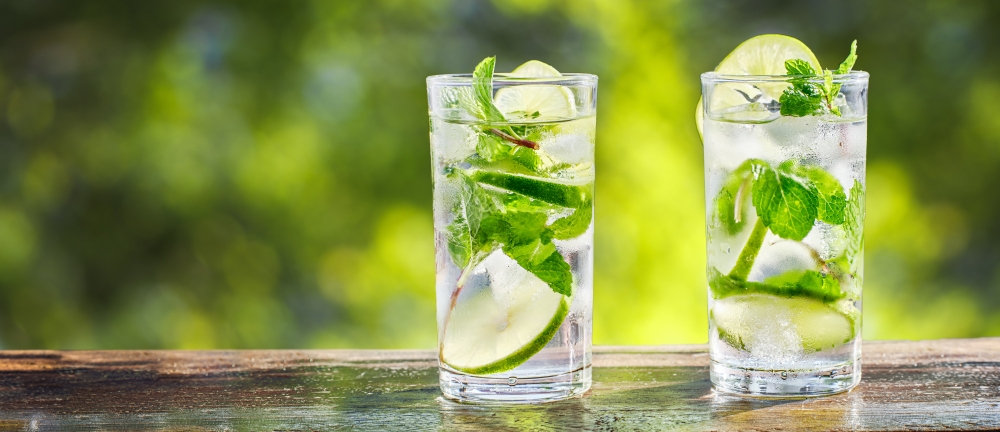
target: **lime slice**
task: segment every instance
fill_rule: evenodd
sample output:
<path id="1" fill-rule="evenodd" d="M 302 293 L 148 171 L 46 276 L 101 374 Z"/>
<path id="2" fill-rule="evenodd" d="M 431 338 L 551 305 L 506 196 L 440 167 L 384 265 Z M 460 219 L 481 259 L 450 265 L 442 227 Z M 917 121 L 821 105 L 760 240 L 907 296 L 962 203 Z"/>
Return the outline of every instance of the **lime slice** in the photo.
<path id="1" fill-rule="evenodd" d="M 540 119 L 544 120 L 572 118 L 576 113 L 575 100 L 571 91 L 565 87 L 552 85 L 519 85 L 502 88 L 495 93 L 494 103 L 504 114 L 510 120 Z M 548 64 L 535 60 L 531 60 L 521 65 L 507 76 L 515 78 L 547 78 L 562 76 L 559 72 Z"/>
<path id="2" fill-rule="evenodd" d="M 496 287 L 480 289 L 474 292 L 463 293 L 447 321 L 441 347 L 441 358 L 444 363 L 461 372 L 478 375 L 490 375 L 511 370 L 522 364 L 543 349 L 555 335 L 568 314 L 569 305 L 565 297 L 556 293 L 538 278 L 525 272 L 525 278 L 505 291 Z"/>
<path id="3" fill-rule="evenodd" d="M 806 45 L 793 37 L 775 34 L 767 34 L 754 37 L 745 41 L 735 48 L 716 68 L 716 72 L 723 74 L 744 75 L 785 75 L 786 71 L 784 64 L 786 60 L 801 59 L 808 61 L 816 70 L 820 70 L 820 64 L 816 57 Z"/>
<path id="4" fill-rule="evenodd" d="M 750 351 L 761 350 L 802 349 L 806 354 L 838 346 L 855 337 L 854 320 L 838 310 L 819 301 L 800 297 L 786 298 L 762 294 L 749 294 L 730 297 L 715 301 L 712 308 L 712 317 L 722 339 L 736 348 Z"/>
<path id="5" fill-rule="evenodd" d="M 513 69 L 515 70 L 508 75 L 512 77 L 525 78 L 560 77 L 562 75 L 553 67 L 543 62 L 536 60 L 531 60 Z"/>
<path id="6" fill-rule="evenodd" d="M 476 171 L 472 176 L 473 181 L 490 185 L 543 201 L 548 203 L 570 208 L 579 208 L 589 203 L 589 188 L 585 185 L 572 185 L 552 182 L 531 177 L 492 171 Z"/>
<path id="7" fill-rule="evenodd" d="M 806 60 L 817 71 L 822 70 L 819 61 L 806 45 L 793 37 L 774 34 L 766 34 L 751 38 L 738 45 L 715 69 L 716 73 L 735 75 L 786 75 L 786 70 L 784 64 L 786 60 L 797 59 Z M 734 91 L 718 91 L 713 97 L 711 109 L 715 110 L 747 103 L 746 98 L 735 90 L 739 90 L 750 96 L 763 92 L 776 100 L 787 84 L 778 82 L 772 86 L 760 86 L 756 88 L 743 84 L 723 84 L 732 87 Z M 699 134 L 703 136 L 703 101 L 699 99 L 695 116 Z"/>

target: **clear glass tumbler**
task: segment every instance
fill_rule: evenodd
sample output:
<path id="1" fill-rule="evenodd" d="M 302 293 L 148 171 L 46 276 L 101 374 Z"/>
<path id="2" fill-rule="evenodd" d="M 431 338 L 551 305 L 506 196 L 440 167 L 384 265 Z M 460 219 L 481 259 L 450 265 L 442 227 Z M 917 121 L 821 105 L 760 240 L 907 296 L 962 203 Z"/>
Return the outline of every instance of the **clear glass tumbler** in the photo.
<path id="1" fill-rule="evenodd" d="M 466 74 L 430 76 L 428 82 L 436 260 L 436 282 L 440 387 L 446 398 L 462 401 L 534 402 L 561 399 L 584 393 L 591 385 L 594 160 L 597 76 L 567 73 L 557 77 L 525 78 L 496 73 L 489 82 Z M 503 112 L 503 121 L 484 121 L 484 97 L 504 108 L 526 100 L 545 109 L 531 112 Z"/>
<path id="2" fill-rule="evenodd" d="M 862 71 L 833 76 L 832 82 L 798 77 L 703 74 L 703 130 L 707 215 L 707 273 L 709 289 L 709 341 L 712 381 L 718 391 L 759 396 L 802 396 L 830 394 L 848 390 L 860 382 L 860 373 L 868 74 Z M 794 83 L 800 87 L 832 88 L 835 95 L 810 115 L 781 116 L 780 95 Z"/>

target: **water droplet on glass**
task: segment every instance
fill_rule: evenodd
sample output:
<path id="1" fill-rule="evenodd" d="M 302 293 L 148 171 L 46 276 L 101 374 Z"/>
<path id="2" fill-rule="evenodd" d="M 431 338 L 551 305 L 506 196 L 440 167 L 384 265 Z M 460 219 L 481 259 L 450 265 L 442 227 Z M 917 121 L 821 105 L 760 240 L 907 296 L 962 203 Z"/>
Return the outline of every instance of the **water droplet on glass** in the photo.
<path id="1" fill-rule="evenodd" d="M 788 375 L 787 372 L 781 372 L 781 374 L 780 375 L 783 380 L 786 380 Z"/>
<path id="2" fill-rule="evenodd" d="M 722 243 L 720 246 L 722 251 L 727 254 L 731 252 L 731 248 L 729 244 L 725 243 Z"/>
<path id="3" fill-rule="evenodd" d="M 830 372 L 830 376 L 832 377 L 836 377 L 838 372 L 837 370 L 833 370 Z"/>
<path id="4" fill-rule="evenodd" d="M 511 386 L 515 386 L 517 382 L 517 378 L 515 377 L 509 377 L 508 380 L 508 385 Z"/>
<path id="5" fill-rule="evenodd" d="M 569 330 L 570 336 L 570 345 L 576 345 L 579 341 L 580 336 L 579 325 L 578 321 L 574 319 L 570 324 Z"/>

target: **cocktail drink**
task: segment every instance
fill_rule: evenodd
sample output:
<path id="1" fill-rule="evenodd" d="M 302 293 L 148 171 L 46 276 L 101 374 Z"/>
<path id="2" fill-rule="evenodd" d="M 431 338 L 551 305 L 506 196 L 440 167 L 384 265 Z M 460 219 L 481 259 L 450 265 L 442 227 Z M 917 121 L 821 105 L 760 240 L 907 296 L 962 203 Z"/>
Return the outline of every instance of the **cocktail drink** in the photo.
<path id="1" fill-rule="evenodd" d="M 591 367 L 594 157 L 597 76 L 561 73 L 541 62 L 531 60 L 508 74 L 493 74 L 494 58 L 486 58 L 471 75 L 443 75 L 428 77 L 433 182 L 439 341 L 440 388 L 447 398 L 462 401 L 534 402 L 560 399 L 584 393 L 591 385 Z"/>
<path id="2" fill-rule="evenodd" d="M 837 71 L 824 71 L 805 45 L 787 36 L 763 35 L 743 43 L 713 72 L 702 74 L 703 100 L 697 113 L 704 140 L 707 213 L 707 274 L 709 289 L 709 340 L 712 382 L 719 391 L 766 396 L 822 395 L 848 390 L 860 381 L 861 313 L 866 146 L 867 72 L 850 72 L 856 58 L 854 44 L 850 55 Z"/>

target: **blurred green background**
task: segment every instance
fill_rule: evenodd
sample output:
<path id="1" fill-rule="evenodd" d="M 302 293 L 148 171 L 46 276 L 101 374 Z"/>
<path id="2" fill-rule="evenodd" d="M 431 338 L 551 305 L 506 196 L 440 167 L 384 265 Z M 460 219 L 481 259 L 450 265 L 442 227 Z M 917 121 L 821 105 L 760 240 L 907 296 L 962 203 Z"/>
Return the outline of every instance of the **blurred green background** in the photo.
<path id="1" fill-rule="evenodd" d="M 702 149 L 692 121 L 701 72 L 709 70 L 740 42 L 759 33 L 785 33 L 802 39 L 828 68 L 845 58 L 851 39 L 859 39 L 859 68 L 871 72 L 864 337 L 871 339 L 908 339 L 1000 335 L 1000 43 L 1000 1 L 855 1 L 828 2 L 559 0 L 475 1 L 105 1 L 6 0 L 0 3 L 0 348 L 428 348 L 436 344 L 430 167 L 425 79 L 430 74 L 469 72 L 483 56 L 498 55 L 498 70 L 508 70 L 529 59 L 541 59 L 563 70 L 600 75 L 594 340 L 600 344 L 700 343 L 706 340 Z"/>

